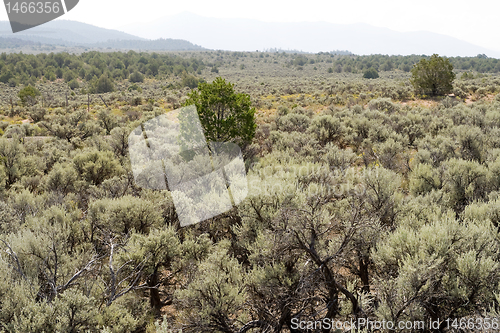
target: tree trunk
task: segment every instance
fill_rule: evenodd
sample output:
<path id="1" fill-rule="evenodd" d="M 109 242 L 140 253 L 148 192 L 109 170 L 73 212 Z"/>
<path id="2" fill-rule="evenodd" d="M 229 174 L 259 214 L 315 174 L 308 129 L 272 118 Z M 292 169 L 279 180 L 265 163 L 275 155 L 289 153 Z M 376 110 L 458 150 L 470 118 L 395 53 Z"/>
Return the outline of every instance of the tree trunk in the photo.
<path id="1" fill-rule="evenodd" d="M 158 288 L 154 287 L 158 284 L 158 267 L 155 267 L 154 271 L 150 278 L 147 281 L 150 293 L 150 304 L 152 308 L 159 316 L 161 310 L 162 304 Z"/>
<path id="2" fill-rule="evenodd" d="M 362 291 L 368 293 L 370 292 L 369 277 L 368 266 L 368 258 L 364 257 L 360 257 L 359 262 L 359 266 L 360 278 L 363 284 Z"/>

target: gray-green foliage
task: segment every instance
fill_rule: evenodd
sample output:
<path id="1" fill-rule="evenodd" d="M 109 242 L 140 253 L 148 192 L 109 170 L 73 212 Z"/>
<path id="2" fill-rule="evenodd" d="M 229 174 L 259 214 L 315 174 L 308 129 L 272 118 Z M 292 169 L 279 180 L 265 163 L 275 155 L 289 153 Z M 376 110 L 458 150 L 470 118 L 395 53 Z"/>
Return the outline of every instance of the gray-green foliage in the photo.
<path id="1" fill-rule="evenodd" d="M 73 166 L 69 164 L 62 164 L 56 163 L 53 167 L 49 173 L 46 178 L 46 185 L 48 190 L 56 192 L 61 192 L 66 194 L 75 190 L 75 183 L 78 177 L 77 173 Z"/>
<path id="2" fill-rule="evenodd" d="M 100 109 L 97 115 L 97 118 L 101 127 L 105 129 L 107 134 L 109 135 L 112 129 L 117 126 L 117 120 L 115 116 L 113 115 L 109 109 Z"/>
<path id="3" fill-rule="evenodd" d="M 239 313 L 244 307 L 245 295 L 246 291 L 244 285 L 244 276 L 242 268 L 235 258 L 230 257 L 227 250 L 228 242 L 221 242 L 205 260 L 201 262 L 197 270 L 196 276 L 189 284 L 185 290 L 179 290 L 176 295 L 185 313 L 183 315 L 187 316 L 187 324 L 188 331 L 204 332 L 223 331 L 234 331 L 237 325 Z"/>
<path id="4" fill-rule="evenodd" d="M 445 172 L 443 178 L 443 187 L 450 205 L 455 211 L 460 212 L 469 204 L 476 200 L 484 199 L 486 193 L 488 188 L 486 183 L 487 169 L 475 161 L 469 161 L 452 159 L 444 163 Z"/>
<path id="5" fill-rule="evenodd" d="M 344 133 L 344 130 L 340 121 L 332 116 L 326 115 L 322 115 L 324 116 L 315 117 L 312 122 L 308 130 L 314 135 L 320 144 L 324 145 L 331 142 L 338 142 L 342 137 Z"/>
<path id="6" fill-rule="evenodd" d="M 101 130 L 96 122 L 92 120 L 89 114 L 83 110 L 67 114 L 62 110 L 61 113 L 52 115 L 45 121 L 39 124 L 46 129 L 50 134 L 59 138 L 67 140 L 69 142 L 78 142 L 78 140 L 83 140 L 95 134 L 98 134 Z"/>
<path id="7" fill-rule="evenodd" d="M 244 62 L 244 72 L 261 71 L 244 60 L 269 65 L 273 78 L 259 80 L 243 77 L 234 88 L 249 94 L 251 103 L 256 106 L 257 130 L 250 145 L 243 147 L 249 191 L 246 199 L 229 211 L 189 227 L 181 227 L 174 202 L 179 193 L 141 188 L 130 169 L 128 137 L 132 129 L 185 102 L 188 89 L 177 89 L 183 78 L 196 83 L 198 79 L 183 74 L 184 65 L 167 65 L 160 54 L 140 54 L 132 51 L 116 59 L 94 52 L 82 55 L 86 67 L 77 74 L 88 81 L 65 102 L 66 83 L 42 84 L 44 108 L 7 105 L 20 88 L 1 86 L 4 116 L 30 118 L 38 124 L 18 124 L 18 118 L 5 118 L 0 124 L 0 275 L 0 328 L 10 332 L 294 332 L 291 319 L 348 321 L 355 318 L 402 320 L 463 319 L 499 315 L 499 257 L 498 230 L 500 223 L 500 123 L 498 100 L 469 103 L 448 99 L 428 106 L 415 106 L 407 74 L 400 72 L 382 73 L 380 80 L 361 80 L 358 74 L 371 66 L 383 71 L 398 68 L 406 72 L 418 58 L 355 57 L 343 58 L 327 54 L 297 56 L 287 53 L 199 52 L 199 56 L 228 76 Z M 468 77 L 454 84 L 461 97 L 483 98 L 498 91 L 496 77 Z M 64 64 L 71 56 L 56 54 L 46 57 L 52 63 L 42 75 L 73 78 L 79 63 Z M 197 156 L 179 168 L 175 158 L 163 160 L 177 179 L 193 176 L 210 162 Z M 102 76 L 113 77 L 116 92 L 101 95 L 109 107 L 103 108 L 95 95 L 87 112 L 87 91 Z M 138 88 L 119 81 L 132 73 L 142 73 L 149 78 Z M 189 189 L 213 207 L 221 203 L 195 185 Z M 159 134 L 158 141 L 176 139 L 176 124 Z M 296 80 L 289 75 L 288 63 L 302 63 Z M 5 62 L 16 55 L 0 55 L 0 66 L 13 67 Z M 150 76 L 175 75 L 161 81 L 150 80 Z M 189 73 L 204 66 L 190 61 Z M 320 75 L 311 79 L 305 77 L 309 70 Z M 321 77 L 327 68 L 333 68 L 327 77 Z M 26 55 L 34 65 L 38 57 Z M 176 145 L 164 145 L 165 153 Z M 465 66 L 462 58 L 452 60 Z M 494 63 L 476 58 L 477 63 Z"/>
<path id="8" fill-rule="evenodd" d="M 410 178 L 410 183 L 409 187 L 412 194 L 417 196 L 426 194 L 434 190 L 437 190 L 441 188 L 441 178 L 438 170 L 434 169 L 429 164 L 421 163 L 416 166 L 412 171 Z"/>
<path id="9" fill-rule="evenodd" d="M 81 178 L 95 185 L 99 185 L 105 180 L 114 176 L 123 173 L 123 169 L 111 151 L 106 151 L 90 150 L 88 151 L 82 152 L 76 155 L 73 160 L 73 167 Z"/>
<path id="10" fill-rule="evenodd" d="M 154 204 L 144 199 L 128 196 L 124 196 L 117 199 L 102 199 L 92 202 L 89 208 L 89 220 L 94 228 L 100 229 L 104 228 L 113 231 L 119 235 L 128 233 L 134 230 L 138 232 L 148 232 L 150 227 L 160 227 L 162 222 L 161 212 L 156 209 Z"/>
<path id="11" fill-rule="evenodd" d="M 0 139 L 0 161 L 2 168 L 2 170 L 5 175 L 6 186 L 10 187 L 20 176 L 21 159 L 23 158 L 24 152 L 23 146 L 21 146 L 17 137 L 10 140 L 4 139 Z"/>
<path id="12" fill-rule="evenodd" d="M 296 113 L 291 113 L 279 118 L 277 121 L 277 126 L 279 130 L 286 132 L 293 132 L 295 131 L 300 132 L 304 132 L 308 127 L 311 120 L 308 116 L 302 114 Z"/>
<path id="13" fill-rule="evenodd" d="M 454 317 L 462 313 L 472 313 L 485 310 L 489 303 L 495 299 L 495 287 L 490 284 L 498 279 L 498 250 L 499 245 L 496 235 L 498 231 L 489 223 L 473 221 L 460 222 L 450 213 L 441 217 L 433 216 L 430 221 L 421 226 L 415 225 L 411 218 L 404 221 L 393 234 L 389 235 L 378 245 L 374 255 L 375 264 L 379 267 L 379 279 L 376 283 L 380 294 L 381 303 L 375 313 L 381 319 L 397 321 L 408 320 L 423 320 Z"/>
<path id="14" fill-rule="evenodd" d="M 380 111 L 384 111 L 390 113 L 392 113 L 399 110 L 400 107 L 396 104 L 392 102 L 390 98 L 377 98 L 379 99 L 375 99 L 371 100 L 368 104 L 369 109 L 375 109 Z"/>

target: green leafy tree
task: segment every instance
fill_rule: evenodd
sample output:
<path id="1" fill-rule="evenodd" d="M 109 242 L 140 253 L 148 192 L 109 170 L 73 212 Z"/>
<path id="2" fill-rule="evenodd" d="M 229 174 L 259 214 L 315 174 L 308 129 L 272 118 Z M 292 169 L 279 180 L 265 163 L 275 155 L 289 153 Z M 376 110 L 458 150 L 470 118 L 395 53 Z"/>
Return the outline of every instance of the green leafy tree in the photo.
<path id="1" fill-rule="evenodd" d="M 443 95 L 453 92 L 453 81 L 456 75 L 453 71 L 453 66 L 449 59 L 441 57 L 435 53 L 429 60 L 422 59 L 411 69 L 412 77 L 410 80 L 417 93 L 434 96 Z"/>
<path id="2" fill-rule="evenodd" d="M 14 77 L 12 73 L 8 71 L 5 72 L 0 75 L 0 82 L 4 83 L 8 83 L 10 79 L 12 79 Z"/>
<path id="3" fill-rule="evenodd" d="M 71 88 L 69 89 L 75 90 L 73 89 L 78 89 L 80 86 L 77 80 L 76 79 L 72 79 L 68 84 L 68 86 Z"/>
<path id="4" fill-rule="evenodd" d="M 95 85 L 92 90 L 96 93 L 105 93 L 114 91 L 114 85 L 111 79 L 105 74 L 103 74 L 95 83 Z"/>
<path id="5" fill-rule="evenodd" d="M 372 68 L 370 68 L 365 71 L 364 72 L 363 77 L 367 79 L 372 79 L 379 78 L 379 75 L 376 69 Z"/>
<path id="6" fill-rule="evenodd" d="M 40 94 L 39 90 L 35 88 L 30 85 L 29 85 L 20 90 L 21 91 L 17 94 L 20 99 L 23 106 L 36 104 L 34 103 L 36 103 L 35 97 L 40 96 Z"/>
<path id="7" fill-rule="evenodd" d="M 63 75 L 63 77 L 66 83 L 68 83 L 75 79 L 78 76 L 72 71 L 66 71 Z"/>
<path id="8" fill-rule="evenodd" d="M 196 88 L 200 82 L 195 76 L 187 74 L 185 75 L 183 75 L 181 83 L 182 88 L 183 87 L 188 87 L 192 89 Z"/>
<path id="9" fill-rule="evenodd" d="M 132 73 L 129 78 L 129 81 L 133 83 L 143 82 L 144 80 L 144 75 L 143 75 L 139 72 L 135 71 L 137 72 Z"/>
<path id="10" fill-rule="evenodd" d="M 206 136 L 207 140 L 217 142 L 226 142 L 231 141 L 240 144 L 249 143 L 254 137 L 256 128 L 255 117 L 255 108 L 251 107 L 250 95 L 242 93 L 236 93 L 234 90 L 234 85 L 228 82 L 226 83 L 225 79 L 218 77 L 211 83 L 200 83 L 197 90 L 192 91 L 189 96 L 184 105 L 195 105 Z"/>

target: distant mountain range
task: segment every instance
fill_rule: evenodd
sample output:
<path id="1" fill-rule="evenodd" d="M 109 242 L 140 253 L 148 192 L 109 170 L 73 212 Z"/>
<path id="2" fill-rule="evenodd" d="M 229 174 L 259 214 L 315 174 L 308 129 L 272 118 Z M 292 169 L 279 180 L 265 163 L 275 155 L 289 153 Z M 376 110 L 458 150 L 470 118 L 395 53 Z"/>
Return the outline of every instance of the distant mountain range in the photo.
<path id="1" fill-rule="evenodd" d="M 430 55 L 434 53 L 447 56 L 475 56 L 479 54 L 485 54 L 490 57 L 500 58 L 500 53 L 448 36 L 425 31 L 411 32 L 398 32 L 385 28 L 374 27 L 366 24 L 353 24 L 345 25 L 322 22 L 311 22 L 289 23 L 268 22 L 246 19 L 221 19 L 204 17 L 190 13 L 182 13 L 147 23 L 133 24 L 121 27 L 121 31 L 102 28 L 80 22 L 64 20 L 56 20 L 25 31 L 13 34 L 8 21 L 0 21 L 0 48 L 20 49 L 41 47 L 41 45 L 58 46 L 57 50 L 66 47 L 129 50 L 171 51 L 216 49 L 236 51 L 275 50 L 298 50 L 304 52 L 328 52 L 334 50 L 349 50 L 343 52 L 361 55 L 368 54 L 383 54 L 396 55 L 423 54 Z"/>
<path id="2" fill-rule="evenodd" d="M 479 54 L 485 54 L 491 57 L 500 57 L 500 53 L 445 35 L 425 31 L 407 32 L 399 32 L 384 28 L 376 27 L 365 24 L 336 24 L 324 22 L 310 22 L 288 23 L 269 22 L 247 19 L 230 19 L 210 18 L 184 12 L 147 23 L 129 24 L 118 29 L 141 37 L 154 39 L 164 37 L 184 39 L 211 49 L 215 49 L 239 51 L 253 51 L 273 48 L 290 49 L 296 49 L 308 52 L 315 52 L 335 50 L 348 50 L 356 54 L 385 54 L 396 55 L 425 54 L 430 55 L 434 53 L 449 56 L 475 56 Z"/>
<path id="3" fill-rule="evenodd" d="M 115 30 L 102 28 L 88 24 L 75 21 L 61 20 L 55 20 L 34 28 L 21 32 L 12 34 L 9 22 L 5 21 L 0 21 L 0 48 L 18 48 L 29 46 L 52 45 L 74 47 L 123 49 L 179 51 L 184 50 L 203 50 L 201 46 L 195 45 L 185 40 L 161 38 L 154 40 L 138 37 L 134 35 Z"/>
<path id="4" fill-rule="evenodd" d="M 66 43 L 67 44 L 89 44 L 103 42 L 110 40 L 146 40 L 146 39 L 115 30 L 101 28 L 88 24 L 75 21 L 61 20 L 55 20 L 22 32 L 12 34 L 9 22 L 5 21 L 0 21 L 0 37 L 7 38 L 15 38 L 29 40 L 46 44 Z"/>

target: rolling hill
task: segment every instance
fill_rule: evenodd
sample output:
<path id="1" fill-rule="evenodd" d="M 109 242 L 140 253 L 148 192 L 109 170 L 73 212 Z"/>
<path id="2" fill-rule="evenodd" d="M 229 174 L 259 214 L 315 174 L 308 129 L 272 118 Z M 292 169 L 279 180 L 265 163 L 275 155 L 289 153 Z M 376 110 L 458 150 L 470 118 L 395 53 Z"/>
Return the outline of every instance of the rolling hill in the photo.
<path id="1" fill-rule="evenodd" d="M 185 40 L 175 39 L 167 39 L 161 38 L 154 40 L 138 37 L 134 35 L 115 30 L 101 28 L 88 24 L 75 21 L 61 20 L 56 20 L 34 28 L 21 32 L 15 34 L 11 32 L 10 24 L 6 21 L 0 21 L 0 48 L 17 48 L 29 45 L 41 45 L 77 47 L 80 46 L 86 48 L 106 48 L 128 50 L 182 51 L 183 50 L 203 50 L 201 46 L 195 45 Z"/>

